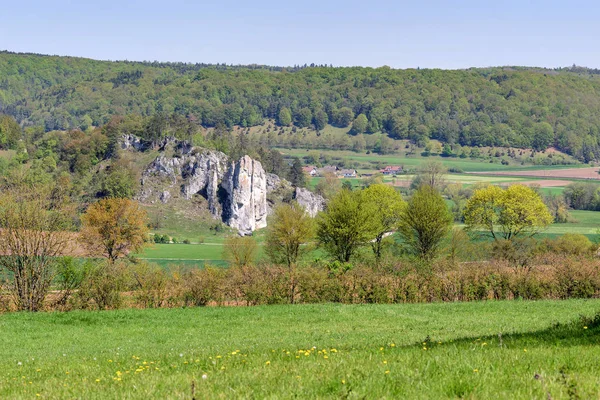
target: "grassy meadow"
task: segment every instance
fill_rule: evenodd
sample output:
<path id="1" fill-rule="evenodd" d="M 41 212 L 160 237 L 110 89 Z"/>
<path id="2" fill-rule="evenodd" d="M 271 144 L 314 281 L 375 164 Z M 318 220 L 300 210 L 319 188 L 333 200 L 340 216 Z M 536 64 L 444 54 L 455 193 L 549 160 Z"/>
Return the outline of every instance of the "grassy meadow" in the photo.
<path id="1" fill-rule="evenodd" d="M 400 305 L 327 305 L 200 308 L 27 314 L 19 313 L 0 315 L 3 345 L 0 349 L 0 398 L 24 399 L 39 398 L 56 399 L 84 397 L 88 399 L 189 398 L 240 398 L 505 398 L 520 399 L 543 398 L 597 398 L 600 394 L 600 345 L 600 320 L 580 320 L 579 315 L 594 316 L 600 309 L 599 300 L 570 300 L 566 301 L 502 301 Z"/>

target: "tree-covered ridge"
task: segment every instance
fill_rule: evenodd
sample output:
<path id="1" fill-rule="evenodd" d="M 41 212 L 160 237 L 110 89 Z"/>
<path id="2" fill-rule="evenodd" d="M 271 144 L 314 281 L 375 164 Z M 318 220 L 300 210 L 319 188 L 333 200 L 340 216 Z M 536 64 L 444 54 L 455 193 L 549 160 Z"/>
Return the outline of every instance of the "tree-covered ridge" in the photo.
<path id="1" fill-rule="evenodd" d="M 557 70 L 514 67 L 460 70 L 430 70 L 350 67 L 336 68 L 322 66 L 285 68 L 279 67 L 143 62 L 113 62 L 76 58 L 2 52 L 0 56 L 0 113 L 12 114 L 22 125 L 43 125 L 47 131 L 105 125 L 113 115 L 138 114 L 142 116 L 179 114 L 202 126 L 233 125 L 250 126 L 261 125 L 266 118 L 276 120 L 280 124 L 321 129 L 327 124 L 352 128 L 353 133 L 384 132 L 392 138 L 409 139 L 421 144 L 429 138 L 464 145 L 531 147 L 538 149 L 554 146 L 585 161 L 600 158 L 600 77 L 595 71 L 578 67 Z"/>

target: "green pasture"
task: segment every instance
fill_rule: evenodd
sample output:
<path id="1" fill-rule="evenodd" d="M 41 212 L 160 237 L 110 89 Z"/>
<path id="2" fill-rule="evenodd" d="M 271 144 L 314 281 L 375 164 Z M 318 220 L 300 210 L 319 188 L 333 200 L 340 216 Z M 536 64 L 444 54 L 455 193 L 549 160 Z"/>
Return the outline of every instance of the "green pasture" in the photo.
<path id="1" fill-rule="evenodd" d="M 106 311 L 102 312 L 80 311 L 65 313 L 17 313 L 0 315 L 3 344 L 0 348 L 0 399 L 53 399 L 76 398 L 96 399 L 197 398 L 391 398 L 436 399 L 443 398 L 584 399 L 600 397 L 600 319 L 582 320 L 579 315 L 591 317 L 600 309 L 599 300 L 568 300 L 564 301 L 492 301 L 484 302 L 392 305 L 303 305 Z"/>

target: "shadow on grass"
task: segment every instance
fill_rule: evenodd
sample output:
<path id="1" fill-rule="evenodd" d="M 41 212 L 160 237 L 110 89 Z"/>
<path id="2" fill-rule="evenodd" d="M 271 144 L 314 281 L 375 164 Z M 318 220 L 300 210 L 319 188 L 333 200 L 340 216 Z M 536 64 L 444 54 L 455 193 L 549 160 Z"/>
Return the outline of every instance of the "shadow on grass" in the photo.
<path id="1" fill-rule="evenodd" d="M 596 345 L 600 344 L 600 311 L 594 317 L 581 316 L 576 320 L 566 323 L 556 323 L 545 329 L 537 331 L 520 333 L 502 332 L 493 335 L 458 338 L 441 344 L 450 344 L 460 346 L 486 343 L 490 346 L 498 346 L 508 348 L 516 348 L 544 346 L 544 347 L 551 346 L 562 347 L 575 346 Z M 433 338 L 428 337 L 417 344 L 419 346 L 436 347 L 441 345 Z"/>

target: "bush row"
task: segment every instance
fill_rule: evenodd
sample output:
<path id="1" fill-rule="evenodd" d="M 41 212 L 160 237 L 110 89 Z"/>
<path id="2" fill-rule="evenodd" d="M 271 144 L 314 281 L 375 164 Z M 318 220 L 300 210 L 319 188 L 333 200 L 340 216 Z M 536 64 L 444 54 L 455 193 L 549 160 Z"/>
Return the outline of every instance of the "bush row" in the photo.
<path id="1" fill-rule="evenodd" d="M 600 298 L 600 261 L 590 257 L 546 255 L 535 259 L 527 268 L 517 267 L 504 261 L 461 263 L 438 263 L 435 270 L 420 269 L 408 264 L 395 264 L 380 266 L 333 263 L 315 263 L 292 271 L 277 265 L 264 265 L 224 268 L 210 267 L 184 270 L 176 267 L 166 270 L 147 262 L 87 263 L 80 264 L 72 260 L 63 264 L 59 270 L 56 287 L 47 300 L 47 309 L 114 309 L 124 307 L 150 308 L 219 305 L 246 305 L 337 302 L 350 304 L 369 303 L 403 303 L 508 299 L 545 299 Z"/>

